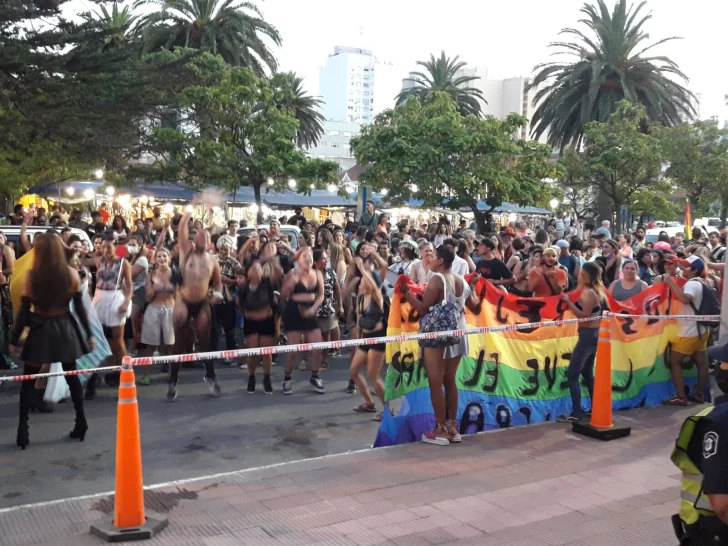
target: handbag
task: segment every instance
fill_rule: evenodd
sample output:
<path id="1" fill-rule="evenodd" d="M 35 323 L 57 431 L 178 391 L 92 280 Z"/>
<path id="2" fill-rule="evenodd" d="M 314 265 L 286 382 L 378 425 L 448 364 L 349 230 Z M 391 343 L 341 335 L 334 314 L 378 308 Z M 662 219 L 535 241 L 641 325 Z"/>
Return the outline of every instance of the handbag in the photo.
<path id="1" fill-rule="evenodd" d="M 419 324 L 419 333 L 431 333 L 455 330 L 457 329 L 457 321 L 460 311 L 455 304 L 447 302 L 447 282 L 443 275 L 439 273 L 434 273 L 443 281 L 443 301 L 431 307 L 428 313 L 421 317 Z M 420 347 L 435 348 L 442 348 L 458 344 L 461 338 L 453 336 L 447 336 L 430 339 L 418 340 Z"/>

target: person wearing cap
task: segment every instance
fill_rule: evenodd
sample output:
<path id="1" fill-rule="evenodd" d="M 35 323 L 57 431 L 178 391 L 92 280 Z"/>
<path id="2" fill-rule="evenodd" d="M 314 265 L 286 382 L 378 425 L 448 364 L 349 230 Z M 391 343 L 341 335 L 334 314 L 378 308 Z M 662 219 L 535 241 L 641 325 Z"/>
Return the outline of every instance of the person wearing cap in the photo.
<path id="1" fill-rule="evenodd" d="M 566 268 L 568 275 L 570 275 L 572 279 L 577 279 L 580 267 L 580 260 L 570 253 L 569 243 L 565 239 L 560 239 L 555 243 L 559 250 L 558 260 L 559 264 Z"/>
<path id="2" fill-rule="evenodd" d="M 557 267 L 558 261 L 557 250 L 551 247 L 546 247 L 543 251 L 540 267 L 531 270 L 528 277 L 528 289 L 533 293 L 534 297 L 547 297 L 561 294 L 566 288 L 568 284 L 568 275 L 566 271 Z"/>
<path id="3" fill-rule="evenodd" d="M 678 321 L 678 337 L 673 341 L 670 361 L 671 375 L 676 391 L 676 395 L 662 403 L 667 405 L 686 406 L 688 402 L 685 393 L 682 363 L 685 358 L 691 357 L 696 364 L 698 375 L 697 388 L 695 394 L 689 396 L 690 400 L 700 404 L 704 403 L 704 394 L 708 381 L 708 368 L 706 356 L 707 342 L 710 335 L 710 329 L 702 330 L 696 321 Z M 705 266 L 704 262 L 696 256 L 692 256 L 686 260 L 677 260 L 683 267 L 683 276 L 687 281 L 682 288 L 676 283 L 672 275 L 664 275 L 664 281 L 672 291 L 673 295 L 681 304 L 678 314 L 687 315 L 695 315 L 701 306 L 703 295 L 702 277 L 704 276 Z"/>
<path id="4" fill-rule="evenodd" d="M 295 225 L 301 228 L 306 221 L 306 217 L 302 215 L 302 208 L 297 206 L 294 210 L 295 214 L 289 218 L 289 225 Z"/>
<path id="5" fill-rule="evenodd" d="M 504 290 L 509 286 L 514 284 L 518 281 L 513 275 L 504 262 L 496 258 L 493 254 L 495 247 L 493 240 L 487 237 L 484 237 L 479 240 L 477 247 L 477 251 L 479 259 L 475 264 L 477 273 L 482 277 L 486 279 L 492 284 L 500 287 Z"/>
<path id="6" fill-rule="evenodd" d="M 680 512 L 672 517 L 673 525 L 681 546 L 720 545 L 728 544 L 728 403 L 728 354 L 728 344 L 709 348 L 706 355 L 721 362 L 715 373 L 717 386 L 725 394 L 715 398 L 715 405 L 687 418 L 681 428 L 670 459 L 682 472 L 680 503 Z"/>
<path id="7" fill-rule="evenodd" d="M 514 252 L 512 245 L 513 241 L 516 236 L 516 233 L 514 229 L 508 226 L 501 234 L 501 239 L 503 243 L 503 261 L 508 263 Z"/>

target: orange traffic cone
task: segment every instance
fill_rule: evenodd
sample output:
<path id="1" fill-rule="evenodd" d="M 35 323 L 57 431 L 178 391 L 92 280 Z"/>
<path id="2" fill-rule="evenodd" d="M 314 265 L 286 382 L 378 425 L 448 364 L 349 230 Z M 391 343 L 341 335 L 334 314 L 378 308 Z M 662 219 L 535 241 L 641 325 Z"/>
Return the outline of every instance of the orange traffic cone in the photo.
<path id="1" fill-rule="evenodd" d="M 168 525 L 168 520 L 156 514 L 145 513 L 139 419 L 135 380 L 131 357 L 125 356 L 123 361 L 120 379 L 117 418 L 116 459 L 114 521 L 99 522 L 91 526 L 91 533 L 109 542 L 116 542 L 149 539 Z"/>
<path id="2" fill-rule="evenodd" d="M 612 382 L 610 320 L 607 316 L 601 316 L 600 327 L 595 366 L 595 375 L 592 405 L 592 416 L 590 424 L 581 423 L 577 421 L 572 424 L 572 432 L 607 441 L 627 436 L 631 433 L 631 427 L 615 427 L 612 420 Z M 616 318 L 610 319 L 616 322 Z"/>

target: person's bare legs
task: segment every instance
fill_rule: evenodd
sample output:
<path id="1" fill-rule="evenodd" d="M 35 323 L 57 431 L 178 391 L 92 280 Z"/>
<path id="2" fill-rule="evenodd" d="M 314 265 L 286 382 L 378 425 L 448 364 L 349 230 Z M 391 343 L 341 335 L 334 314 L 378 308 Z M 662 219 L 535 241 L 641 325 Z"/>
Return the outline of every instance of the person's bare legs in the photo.
<path id="1" fill-rule="evenodd" d="M 675 386 L 677 396 L 684 399 L 685 397 L 685 392 L 683 372 L 681 367 L 683 359 L 688 356 L 673 350 L 670 355 L 670 368 L 672 380 Z"/>
<path id="2" fill-rule="evenodd" d="M 430 348 L 428 347 L 423 349 L 424 359 L 424 365 L 427 373 L 431 396 L 431 401 L 435 415 L 436 427 L 434 433 L 436 437 L 448 438 L 449 436 L 444 427 L 446 423 L 446 405 L 443 387 L 445 372 L 445 366 L 443 360 L 443 348 Z"/>
<path id="3" fill-rule="evenodd" d="M 709 379 L 709 369 L 705 351 L 697 351 L 693 356 L 697 369 L 697 385 L 696 398 L 699 400 L 703 400 Z"/>
<path id="4" fill-rule="evenodd" d="M 322 350 L 311 350 L 311 369 L 312 375 L 317 376 L 320 370 L 321 356 Z M 305 343 L 320 343 L 322 340 L 322 335 L 319 328 L 303 333 Z"/>
<path id="5" fill-rule="evenodd" d="M 370 349 L 367 354 L 367 376 L 369 383 L 373 384 L 376 393 L 384 406 L 385 399 L 385 386 L 380 373 L 384 362 L 385 353 L 376 351 Z"/>
<path id="6" fill-rule="evenodd" d="M 260 360 L 260 355 L 255 355 L 251 356 L 248 356 L 247 361 L 248 372 L 250 376 L 254 376 L 256 371 L 257 366 Z M 260 337 L 258 333 L 254 334 L 251 334 L 245 337 L 246 348 L 250 348 L 251 349 L 260 347 L 259 341 Z"/>
<path id="7" fill-rule="evenodd" d="M 445 359 L 444 364 L 445 368 L 444 373 L 444 384 L 446 407 L 447 408 L 448 424 L 456 430 L 457 428 L 458 394 L 456 379 L 461 356 Z"/>
<path id="8" fill-rule="evenodd" d="M 328 360 L 329 350 L 327 349 L 322 351 L 321 352 L 321 371 L 326 371 L 328 368 Z M 321 340 L 327 343 L 330 339 L 331 330 L 325 332 L 321 331 Z"/>
<path id="9" fill-rule="evenodd" d="M 375 405 L 370 393 L 366 379 L 360 373 L 364 367 L 368 365 L 368 356 L 371 351 L 367 352 L 360 348 L 356 348 L 350 364 L 350 378 L 355 384 L 360 393 L 364 399 L 365 406 L 374 407 Z"/>
<path id="10" fill-rule="evenodd" d="M 297 356 L 295 352 L 289 352 L 284 369 L 285 379 L 290 379 L 295 364 L 296 356 Z M 296 345 L 301 343 L 302 332 L 298 331 L 290 331 L 286 332 L 287 340 L 289 345 Z"/>

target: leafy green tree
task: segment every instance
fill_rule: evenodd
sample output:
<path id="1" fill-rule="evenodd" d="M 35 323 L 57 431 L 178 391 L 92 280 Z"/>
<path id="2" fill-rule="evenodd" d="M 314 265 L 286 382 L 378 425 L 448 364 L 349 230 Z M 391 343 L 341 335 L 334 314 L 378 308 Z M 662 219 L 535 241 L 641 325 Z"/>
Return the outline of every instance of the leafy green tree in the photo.
<path id="1" fill-rule="evenodd" d="M 147 52 L 178 47 L 197 49 L 220 55 L 231 65 L 247 67 L 260 76 L 277 70 L 277 61 L 266 40 L 280 47 L 281 38 L 276 28 L 264 20 L 261 12 L 252 2 L 233 0 L 136 0 L 134 6 L 152 6 L 158 9 L 142 17 L 138 23 L 143 35 Z"/>
<path id="2" fill-rule="evenodd" d="M 597 196 L 598 192 L 590 183 L 585 164 L 581 156 L 575 151 L 569 148 L 558 162 L 562 168 L 557 185 L 561 193 L 563 204 L 573 210 L 577 217 L 583 217 L 588 213 L 597 209 Z"/>
<path id="3" fill-rule="evenodd" d="M 337 163 L 308 158 L 296 145 L 299 123 L 287 109 L 278 106 L 294 99 L 291 88 L 273 87 L 267 79 L 257 77 L 251 69 L 229 66 L 220 57 L 204 54 L 190 60 L 187 69 L 199 79 L 197 83 L 186 87 L 178 93 L 178 109 L 183 115 L 176 128 L 154 128 L 147 143 L 148 149 L 159 159 L 152 167 L 130 166 L 128 173 L 132 179 L 141 175 L 144 179 L 178 181 L 198 190 L 212 185 L 232 193 L 243 186 L 253 187 L 260 222 L 262 221 L 261 194 L 264 187 L 278 191 L 286 189 L 290 179 L 295 180 L 299 192 L 308 193 L 312 187 L 323 188 L 337 180 Z"/>
<path id="4" fill-rule="evenodd" d="M 610 14 L 605 0 L 598 0 L 592 4 L 585 4 L 581 11 L 585 18 L 580 21 L 586 28 L 586 32 L 575 28 L 565 28 L 560 33 L 575 40 L 553 42 L 549 46 L 567 58 L 538 65 L 531 86 L 535 90 L 534 103 L 537 107 L 531 120 L 532 134 L 535 139 L 547 134 L 549 144 L 563 151 L 566 146 L 580 146 L 587 124 L 592 121 L 605 122 L 617 109 L 617 105 L 622 99 L 644 107 L 645 122 L 658 122 L 669 127 L 695 115 L 695 96 L 679 82 L 689 81 L 676 64 L 667 57 L 646 55 L 649 50 L 676 38 L 666 38 L 647 46 L 650 35 L 644 29 L 652 15 L 642 15 L 646 2 L 635 5 L 625 0 L 618 0 Z"/>
<path id="5" fill-rule="evenodd" d="M 669 193 L 671 188 L 668 182 L 663 179 L 661 171 L 663 154 L 659 139 L 651 134 L 645 134 L 641 128 L 641 122 L 645 115 L 644 109 L 622 100 L 617 106 L 617 111 L 604 122 L 593 121 L 587 124 L 585 132 L 585 147 L 583 170 L 589 185 L 602 191 L 612 202 L 612 214 L 618 213 L 623 206 L 629 207 L 634 205 L 636 196 L 643 195 L 637 192 Z M 616 225 L 617 234 L 621 231 L 621 226 Z"/>
<path id="6" fill-rule="evenodd" d="M 683 124 L 669 128 L 662 128 L 656 133 L 661 141 L 668 164 L 666 174 L 677 187 L 685 191 L 694 215 L 707 215 L 716 204 L 721 204 L 727 188 L 725 174 L 728 170 L 728 130 L 720 129 L 716 119 L 695 121 L 691 124 Z"/>
<path id="7" fill-rule="evenodd" d="M 473 212 L 480 231 L 485 231 L 486 215 L 505 201 L 523 205 L 533 205 L 552 196 L 551 186 L 543 180 L 557 175 L 558 167 L 549 163 L 550 148 L 537 142 L 520 140 L 515 137 L 527 122 L 524 117 L 513 114 L 503 121 L 490 117 L 462 116 L 456 102 L 445 92 L 434 92 L 422 102 L 413 98 L 402 106 L 381 113 L 372 125 L 364 127 L 361 134 L 352 140 L 351 147 L 359 164 L 367 166 L 361 178 L 376 191 L 387 188 L 389 201 L 395 204 L 406 202 L 410 197 L 424 201 L 424 207 L 445 206 L 455 210 L 466 208 Z M 490 209 L 482 211 L 478 206 L 479 201 L 484 201 Z"/>
<path id="8" fill-rule="evenodd" d="M 639 190 L 633 194 L 630 210 L 634 217 L 637 218 L 639 223 L 643 223 L 645 218 L 664 219 L 668 220 L 677 217 L 681 212 L 682 208 L 675 202 L 664 196 L 649 190 Z"/>
<path id="9" fill-rule="evenodd" d="M 404 105 L 410 96 L 416 96 L 422 103 L 429 94 L 436 92 L 445 92 L 456 102 L 463 116 L 471 114 L 480 116 L 482 112 L 482 104 L 488 104 L 478 88 L 469 86 L 470 83 L 481 78 L 474 76 L 458 76 L 459 72 L 468 64 L 459 60 L 459 56 L 448 58 L 443 50 L 440 57 L 436 59 L 433 54 L 428 61 L 420 61 L 416 63 L 424 68 L 426 72 L 415 72 L 406 81 L 411 83 L 412 87 L 404 90 L 396 97 L 397 105 Z"/>
<path id="10" fill-rule="evenodd" d="M 283 101 L 278 103 L 278 107 L 286 110 L 295 117 L 299 124 L 297 135 L 297 143 L 299 147 L 306 148 L 315 147 L 324 132 L 324 125 L 325 119 L 320 110 L 323 101 L 307 94 L 303 86 L 303 79 L 293 73 L 277 73 L 271 79 L 271 87 L 282 91 L 276 95 Z"/>
<path id="11" fill-rule="evenodd" d="M 105 21 L 86 13 L 81 21 L 65 19 L 61 10 L 65 2 L 37 2 L 29 0 L 0 4 L 0 41 L 3 45 L 3 54 L 0 58 L 0 74 L 3 78 L 3 92 L 0 96 L 0 117 L 3 127 L 0 137 L 0 172 L 3 177 L 3 191 L 18 194 L 27 186 L 87 176 L 94 170 L 103 166 L 107 171 L 124 164 L 138 153 L 145 122 L 155 106 L 168 100 L 161 86 L 167 86 L 172 67 L 162 62 L 140 59 L 138 47 L 131 36 L 111 30 Z M 107 13 L 110 19 L 115 19 L 113 10 Z M 116 22 L 122 18 L 117 9 Z"/>

